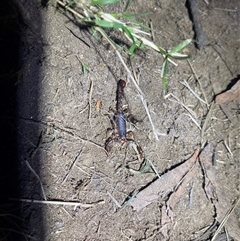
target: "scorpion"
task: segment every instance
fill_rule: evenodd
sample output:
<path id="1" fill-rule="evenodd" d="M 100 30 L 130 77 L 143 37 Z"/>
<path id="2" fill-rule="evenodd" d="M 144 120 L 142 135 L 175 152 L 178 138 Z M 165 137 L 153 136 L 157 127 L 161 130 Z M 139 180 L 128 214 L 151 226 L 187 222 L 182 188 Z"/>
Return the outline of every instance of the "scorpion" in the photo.
<path id="1" fill-rule="evenodd" d="M 116 111 L 113 118 L 111 116 L 110 119 L 112 126 L 111 130 L 108 127 L 108 131 L 114 131 L 110 137 L 106 140 L 105 145 L 105 149 L 108 155 L 109 156 L 112 146 L 114 142 L 125 143 L 131 143 L 135 145 L 137 149 L 139 155 L 142 160 L 143 156 L 143 151 L 140 145 L 131 138 L 127 138 L 128 134 L 130 133 L 126 131 L 126 119 L 124 114 L 123 105 L 124 93 L 124 89 L 126 85 L 126 81 L 120 79 L 118 82 L 117 86 Z"/>

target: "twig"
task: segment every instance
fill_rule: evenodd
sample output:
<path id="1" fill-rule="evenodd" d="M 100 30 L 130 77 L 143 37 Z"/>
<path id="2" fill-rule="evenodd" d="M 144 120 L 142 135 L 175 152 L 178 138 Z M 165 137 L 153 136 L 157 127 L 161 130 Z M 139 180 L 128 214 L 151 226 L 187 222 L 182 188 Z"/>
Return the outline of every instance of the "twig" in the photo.
<path id="1" fill-rule="evenodd" d="M 69 7 L 70 8 L 67 8 L 68 11 L 72 13 L 76 16 L 77 16 L 82 19 L 85 18 L 85 17 L 73 9 Z M 56 0 L 56 6 L 58 4 L 65 8 L 66 6 L 67 5 L 60 0 Z"/>
<path id="2" fill-rule="evenodd" d="M 224 140 L 223 144 L 224 142 L 224 145 L 230 154 L 232 158 L 233 156 L 233 154 L 229 146 L 228 145 L 226 140 Z"/>
<path id="3" fill-rule="evenodd" d="M 63 207 L 62 208 L 62 209 L 73 221 L 74 219 L 68 211 Z"/>
<path id="4" fill-rule="evenodd" d="M 92 107 L 91 103 L 93 88 L 93 82 L 92 80 L 90 84 L 89 97 L 89 106 L 88 104 L 89 108 L 88 117 L 90 124 L 91 127 L 91 107 Z"/>
<path id="5" fill-rule="evenodd" d="M 44 125 L 48 126 L 50 125 L 56 130 L 58 130 L 65 133 L 74 138 L 83 142 L 89 143 L 96 146 L 97 147 L 103 149 L 105 152 L 105 148 L 99 144 L 93 141 L 86 138 L 81 137 L 81 136 L 74 133 L 71 131 L 75 131 L 75 132 L 79 131 L 78 129 L 74 128 L 67 127 L 63 127 L 57 126 L 54 118 L 47 118 L 49 119 L 48 123 L 47 121 L 41 121 L 33 119 L 29 119 L 21 117 L 18 117 L 18 118 L 23 120 L 28 121 L 31 123 L 35 123 Z M 34 146 L 35 148 L 35 146 L 32 142 L 28 141 Z M 23 137 L 27 140 L 28 140 L 24 135 Z M 20 131 L 19 134 L 21 134 Z M 87 107 L 84 109 L 85 110 Z"/>
<path id="6" fill-rule="evenodd" d="M 139 85 L 140 81 L 139 79 L 139 75 L 138 73 L 138 77 L 136 71 L 134 69 L 132 61 L 132 58 L 130 58 L 130 64 L 132 69 L 133 75 L 138 85 Z"/>
<path id="7" fill-rule="evenodd" d="M 87 103 L 86 107 L 85 107 L 78 113 L 80 114 L 84 113 L 88 108 L 88 104 Z M 79 106 L 74 106 L 75 108 Z"/>
<path id="8" fill-rule="evenodd" d="M 239 9 L 234 9 L 220 8 L 214 8 L 214 10 L 217 10 L 231 12 L 237 12 L 238 10 Z"/>
<path id="9" fill-rule="evenodd" d="M 149 111 L 147 105 L 146 101 L 143 97 L 143 96 L 140 95 L 140 98 L 147 114 L 148 118 L 150 123 L 155 137 L 158 142 L 159 140 L 158 136 L 166 136 L 166 134 L 165 133 L 161 133 L 156 130 L 154 125 Z"/>
<path id="10" fill-rule="evenodd" d="M 59 93 L 59 88 L 57 88 L 55 95 L 53 99 L 53 101 L 56 99 Z"/>
<path id="11" fill-rule="evenodd" d="M 194 111 L 189 108 L 184 104 L 175 96 L 171 93 L 168 94 L 163 98 L 167 99 L 167 98 L 170 100 L 179 104 L 189 112 L 189 114 L 195 117 L 196 117 L 196 115 Z M 173 99 L 168 98 L 170 97 L 171 95 L 174 99 L 175 97 L 175 100 Z"/>
<path id="12" fill-rule="evenodd" d="M 148 160 L 148 161 L 151 165 L 151 166 L 155 173 L 158 177 L 160 180 L 160 176 L 152 162 L 153 161 Z"/>
<path id="13" fill-rule="evenodd" d="M 83 142 L 89 143 L 95 145 L 95 146 L 104 150 L 105 150 L 105 148 L 99 144 L 95 143 L 95 142 L 82 137 L 72 132 L 70 128 L 61 127 L 57 126 L 54 122 L 53 124 L 55 126 L 52 126 L 56 129 L 66 133 L 67 134 L 73 137 L 74 138 L 75 138 L 82 141 Z M 49 124 L 49 123 L 41 121 L 40 123 L 47 125 Z M 74 130 L 77 131 L 77 129 Z"/>
<path id="14" fill-rule="evenodd" d="M 121 208 L 121 206 L 115 198 L 107 191 L 107 193 L 113 201 L 118 207 L 119 208 Z"/>
<path id="15" fill-rule="evenodd" d="M 198 231 L 203 231 L 203 233 L 197 238 L 192 241 L 199 241 L 208 240 L 209 236 L 211 236 L 212 232 L 213 234 L 214 229 L 216 229 L 216 227 L 217 223 L 216 218 L 213 223 L 211 225 L 200 230 Z"/>
<path id="16" fill-rule="evenodd" d="M 38 180 L 40 184 L 43 196 L 44 200 L 47 200 L 47 197 L 46 197 L 42 182 L 41 181 L 38 175 L 37 174 L 30 165 L 28 161 L 26 159 L 25 162 L 28 167 L 36 177 Z"/>
<path id="17" fill-rule="evenodd" d="M 201 129 L 201 142 L 203 145 L 203 137 L 205 133 L 206 127 L 208 125 L 212 112 L 212 111 L 214 107 L 214 102 L 212 102 L 209 109 L 204 122 Z"/>
<path id="18" fill-rule="evenodd" d="M 200 87 L 200 89 L 203 95 L 205 101 L 207 105 L 208 108 L 209 106 L 205 92 L 199 79 L 199 78 L 196 73 L 192 65 L 191 65 L 189 60 L 187 58 L 187 61 L 194 75 L 194 76 L 198 83 Z"/>
<path id="19" fill-rule="evenodd" d="M 66 181 L 71 171 L 79 159 L 83 151 L 81 150 L 78 155 L 77 155 L 75 159 L 71 165 L 69 169 L 62 182 L 62 184 Z"/>
<path id="20" fill-rule="evenodd" d="M 237 206 L 240 200 L 240 198 L 238 198 L 238 199 L 228 212 L 226 214 L 221 223 L 217 229 L 214 235 L 211 240 L 211 241 L 215 241 L 214 240 L 217 236 L 221 230 L 222 228 L 225 224 L 234 210 Z"/>
<path id="21" fill-rule="evenodd" d="M 189 114 L 185 114 L 185 115 L 189 116 L 196 126 L 201 130 L 201 127 L 193 117 Z"/>
<path id="22" fill-rule="evenodd" d="M 85 171 L 80 167 L 76 165 L 76 166 L 78 169 L 89 177 L 92 176 L 87 172 Z"/>
<path id="23" fill-rule="evenodd" d="M 85 204 L 78 202 L 73 202 L 57 201 L 50 201 L 38 200 L 24 199 L 10 198 L 10 200 L 15 201 L 31 203 L 47 204 L 47 205 L 51 204 L 56 205 L 75 206 L 80 206 L 86 208 L 92 207 L 93 206 L 97 204 L 103 204 L 106 202 L 103 200 L 101 200 L 91 204 Z"/>
<path id="24" fill-rule="evenodd" d="M 200 101 L 205 104 L 208 104 L 198 96 L 193 90 L 185 79 L 181 82 L 180 80 L 181 85 L 182 84 L 189 89 L 192 94 Z"/>

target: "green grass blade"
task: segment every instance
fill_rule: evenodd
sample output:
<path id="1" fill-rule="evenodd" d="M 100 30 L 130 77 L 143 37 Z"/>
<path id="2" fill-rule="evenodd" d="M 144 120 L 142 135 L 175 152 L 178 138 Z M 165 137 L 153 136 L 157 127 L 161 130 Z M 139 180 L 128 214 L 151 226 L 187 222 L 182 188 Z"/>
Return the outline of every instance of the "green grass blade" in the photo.
<path id="1" fill-rule="evenodd" d="M 94 5 L 102 5 L 111 4 L 121 1 L 119 0 L 91 0 L 91 4 Z"/>
<path id="2" fill-rule="evenodd" d="M 132 55 L 136 48 L 137 47 L 135 43 L 133 43 L 130 47 L 128 51 L 128 54 L 131 55 Z"/>
<path id="3" fill-rule="evenodd" d="M 167 73 L 168 61 L 168 57 L 167 55 L 164 59 L 162 67 L 161 75 L 162 81 L 162 88 L 165 92 L 166 89 L 167 83 Z"/>
<path id="4" fill-rule="evenodd" d="M 131 0 L 127 0 L 125 7 L 123 11 L 125 12 L 128 8 L 130 4 Z"/>
<path id="5" fill-rule="evenodd" d="M 105 20 L 97 19 L 91 22 L 93 23 L 93 24 L 101 27 L 108 28 L 114 28 L 118 29 L 123 28 L 124 25 L 122 23 L 114 22 L 110 22 Z"/>
<path id="6" fill-rule="evenodd" d="M 86 77 L 87 75 L 88 66 L 83 63 L 82 64 L 82 68 L 83 76 Z"/>
<path id="7" fill-rule="evenodd" d="M 93 27 L 91 28 L 93 37 L 96 37 L 94 38 L 98 39 L 98 37 L 96 29 Z"/>
<path id="8" fill-rule="evenodd" d="M 167 55 L 167 51 L 163 48 L 159 46 L 157 46 L 159 52 L 165 55 Z"/>
<path id="9" fill-rule="evenodd" d="M 143 15 L 147 15 L 150 13 L 137 14 L 133 14 L 125 12 L 121 12 L 123 13 L 112 13 L 110 14 L 116 18 L 122 17 L 126 19 L 131 23 L 135 23 L 136 25 L 145 29 L 150 30 L 150 28 L 146 25 L 140 22 L 136 19 L 136 16 L 138 16 L 138 17 L 142 15 L 145 16 Z"/>
<path id="10" fill-rule="evenodd" d="M 135 39 L 136 39 L 129 30 L 126 26 L 122 26 L 122 29 L 125 34 L 131 39 L 133 43 L 135 43 Z"/>
<path id="11" fill-rule="evenodd" d="M 173 54 L 181 50 L 186 46 L 193 40 L 190 39 L 186 39 L 188 40 L 185 40 L 180 43 L 174 47 L 170 50 L 169 49 L 168 54 L 172 56 L 172 54 Z"/>
<path id="12" fill-rule="evenodd" d="M 145 29 L 150 30 L 150 28 L 146 25 L 145 25 L 140 22 L 136 20 L 135 15 L 136 14 L 132 14 L 124 12 L 120 14 L 120 16 L 130 21 L 131 22 L 136 24 L 141 27 Z"/>
<path id="13" fill-rule="evenodd" d="M 177 53 L 173 53 L 175 54 L 171 54 L 170 56 L 175 59 L 181 60 L 185 60 L 185 59 L 189 58 L 189 55 Z"/>
<path id="14" fill-rule="evenodd" d="M 69 1 L 65 7 L 67 8 L 71 7 L 73 7 L 71 6 L 75 4 L 75 0 L 70 0 L 72 1 Z"/>

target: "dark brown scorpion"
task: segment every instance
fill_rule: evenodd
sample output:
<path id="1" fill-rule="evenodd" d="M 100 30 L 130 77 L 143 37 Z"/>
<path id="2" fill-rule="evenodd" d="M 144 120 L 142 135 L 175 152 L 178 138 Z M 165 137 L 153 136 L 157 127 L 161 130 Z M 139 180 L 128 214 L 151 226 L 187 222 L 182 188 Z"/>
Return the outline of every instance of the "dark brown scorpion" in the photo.
<path id="1" fill-rule="evenodd" d="M 137 149 L 139 155 L 142 160 L 143 156 L 143 151 L 140 145 L 131 138 L 126 137 L 128 133 L 126 130 L 126 119 L 124 114 L 123 105 L 124 93 L 124 89 L 126 85 L 125 81 L 121 79 L 121 80 L 118 81 L 117 88 L 117 94 L 116 113 L 114 114 L 114 118 L 110 118 L 112 126 L 112 129 L 107 130 L 116 131 L 106 140 L 105 145 L 105 149 L 108 155 L 110 154 L 111 149 L 114 142 L 126 143 L 131 143 L 135 145 Z"/>

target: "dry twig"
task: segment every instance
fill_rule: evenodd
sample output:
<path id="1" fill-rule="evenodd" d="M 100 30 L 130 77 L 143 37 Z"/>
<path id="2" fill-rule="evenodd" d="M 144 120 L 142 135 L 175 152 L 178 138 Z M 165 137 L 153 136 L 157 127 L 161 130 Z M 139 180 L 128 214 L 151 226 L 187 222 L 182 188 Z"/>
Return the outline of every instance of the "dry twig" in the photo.
<path id="1" fill-rule="evenodd" d="M 22 199 L 10 198 L 10 200 L 15 201 L 31 203 L 45 204 L 50 205 L 50 204 L 54 205 L 58 205 L 73 206 L 80 206 L 85 208 L 89 208 L 92 207 L 97 204 L 104 204 L 105 202 L 104 200 L 100 200 L 94 203 L 89 204 L 85 204 L 78 202 L 61 201 L 50 201 L 36 200 L 26 199 Z"/>
<path id="2" fill-rule="evenodd" d="M 81 150 L 75 158 L 69 169 L 62 182 L 62 184 L 66 181 L 71 171 L 75 165 L 78 161 L 83 151 Z"/>
<path id="3" fill-rule="evenodd" d="M 46 197 L 42 182 L 41 181 L 40 177 L 38 175 L 33 169 L 27 160 L 25 160 L 25 162 L 28 167 L 36 177 L 38 180 L 40 184 L 44 200 L 47 200 L 47 197 Z"/>
<path id="4" fill-rule="evenodd" d="M 229 218 L 230 216 L 237 206 L 240 200 L 240 198 L 238 198 L 238 199 L 235 203 L 229 210 L 226 214 L 221 223 L 217 229 L 214 235 L 211 240 L 212 241 L 214 241 L 217 236 L 220 232 L 223 227 Z"/>

